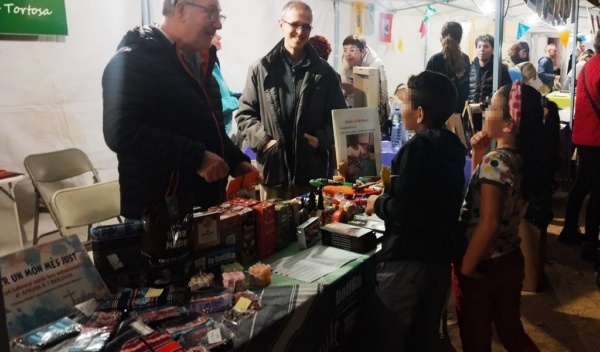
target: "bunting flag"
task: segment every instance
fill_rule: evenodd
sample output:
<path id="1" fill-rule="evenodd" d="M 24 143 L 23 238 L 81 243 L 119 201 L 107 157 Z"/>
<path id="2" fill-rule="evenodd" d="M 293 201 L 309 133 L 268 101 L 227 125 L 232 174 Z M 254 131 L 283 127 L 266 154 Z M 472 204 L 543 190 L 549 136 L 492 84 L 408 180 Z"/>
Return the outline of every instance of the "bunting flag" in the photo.
<path id="1" fill-rule="evenodd" d="M 433 6 L 429 5 L 427 5 L 425 14 L 423 22 L 427 22 L 437 11 Z"/>
<path id="2" fill-rule="evenodd" d="M 381 42 L 387 43 L 391 43 L 392 41 L 392 32 L 393 14 L 391 13 L 381 13 L 380 16 L 379 37 Z"/>
<path id="3" fill-rule="evenodd" d="M 567 31 L 559 32 L 559 37 L 564 48 L 567 48 L 567 46 L 571 32 L 570 30 L 565 30 Z"/>
<path id="4" fill-rule="evenodd" d="M 525 25 L 519 22 L 517 35 L 516 39 L 519 40 L 527 33 L 530 28 L 530 27 Z"/>
<path id="5" fill-rule="evenodd" d="M 363 25 L 364 27 L 363 19 L 364 3 L 362 2 L 353 2 L 354 16 L 354 31 L 356 35 L 360 35 L 363 34 Z"/>
<path id="6" fill-rule="evenodd" d="M 401 53 L 403 50 L 403 43 L 401 37 L 398 41 L 398 49 Z"/>
<path id="7" fill-rule="evenodd" d="M 422 21 L 421 26 L 419 31 L 421 35 L 421 38 L 425 37 L 427 34 L 427 29 L 424 21 Z"/>
<path id="8" fill-rule="evenodd" d="M 375 5 L 374 3 L 370 3 L 366 5 L 367 14 L 365 17 L 365 25 L 364 34 L 367 35 L 371 35 L 375 34 Z"/>

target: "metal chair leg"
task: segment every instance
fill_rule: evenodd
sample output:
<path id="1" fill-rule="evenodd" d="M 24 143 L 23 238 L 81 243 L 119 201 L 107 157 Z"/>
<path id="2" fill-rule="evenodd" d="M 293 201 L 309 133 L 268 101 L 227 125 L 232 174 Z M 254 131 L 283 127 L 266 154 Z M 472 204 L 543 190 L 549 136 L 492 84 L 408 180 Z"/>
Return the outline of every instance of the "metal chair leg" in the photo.
<path id="1" fill-rule="evenodd" d="M 33 246 L 37 245 L 38 241 L 38 230 L 39 222 L 40 210 L 39 212 L 40 206 L 40 200 L 39 195 L 36 190 L 36 196 L 34 222 Z"/>

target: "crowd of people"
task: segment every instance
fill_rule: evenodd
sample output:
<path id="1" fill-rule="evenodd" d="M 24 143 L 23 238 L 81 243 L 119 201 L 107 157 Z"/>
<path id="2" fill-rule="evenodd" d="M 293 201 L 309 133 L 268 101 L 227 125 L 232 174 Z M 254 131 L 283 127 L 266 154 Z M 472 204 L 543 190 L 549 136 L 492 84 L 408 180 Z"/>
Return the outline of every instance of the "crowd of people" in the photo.
<path id="1" fill-rule="evenodd" d="M 459 49 L 463 31 L 459 23 L 447 22 L 441 32 L 442 52 L 431 57 L 426 70 L 398 86 L 392 97 L 403 101 L 402 114 L 405 128 L 417 132 L 397 153 L 392 163 L 393 185 L 385 195 L 370 197 L 366 210 L 385 220 L 386 231 L 377 272 L 369 326 L 377 351 L 435 351 L 440 319 L 452 284 L 464 351 L 490 351 L 493 324 L 504 346 L 510 351 L 539 351 L 523 329 L 519 308 L 524 266 L 518 229 L 532 202 L 547 200 L 558 161 L 558 107 L 541 96 L 539 80 L 550 90 L 556 78 L 550 71 L 555 48 L 548 46 L 548 56 L 541 59 L 539 74 L 529 61 L 529 45 L 517 42 L 499 67 L 502 88 L 493 94 L 494 50 L 494 37 L 482 34 L 475 40 L 476 56 L 472 61 Z M 241 97 L 227 89 L 216 54 L 221 45 L 217 32 L 225 20 L 217 0 L 164 0 L 162 24 L 137 27 L 126 34 L 103 74 L 104 136 L 107 144 L 118 156 L 122 215 L 128 219 L 140 219 L 147 203 L 164 200 L 166 194 L 195 197 L 194 205 L 206 208 L 222 203 L 228 178 L 260 170 L 261 198 L 292 198 L 310 191 L 309 181 L 329 175 L 333 137 L 331 110 L 353 107 L 353 66 L 369 66 L 379 69 L 381 106 L 386 117 L 389 112 L 387 82 L 383 62 L 361 36 L 350 35 L 343 42 L 343 62 L 338 73 L 326 61 L 332 49 L 325 38 L 312 35 L 313 12 L 303 1 L 290 1 L 283 9 L 277 24 L 283 36 L 270 52 L 250 66 Z M 597 247 L 600 207 L 600 98 L 600 56 L 588 57 L 583 76 L 577 82 L 578 97 L 574 141 L 580 148 L 577 182 L 571 196 L 565 229 L 569 241 L 580 241 L 576 218 L 585 194 L 592 192 L 586 219 L 586 247 Z M 469 152 L 456 135 L 443 127 L 450 116 L 463 110 L 467 102 L 477 114 L 470 142 L 472 150 L 472 176 L 465 196 L 463 191 L 465 158 Z M 227 135 L 235 109 L 237 128 L 257 155 L 257 169 Z M 349 154 L 358 156 L 366 152 L 354 141 L 349 141 Z M 519 79 L 510 79 L 513 68 L 520 74 Z M 176 190 L 168 189 L 176 177 Z"/>

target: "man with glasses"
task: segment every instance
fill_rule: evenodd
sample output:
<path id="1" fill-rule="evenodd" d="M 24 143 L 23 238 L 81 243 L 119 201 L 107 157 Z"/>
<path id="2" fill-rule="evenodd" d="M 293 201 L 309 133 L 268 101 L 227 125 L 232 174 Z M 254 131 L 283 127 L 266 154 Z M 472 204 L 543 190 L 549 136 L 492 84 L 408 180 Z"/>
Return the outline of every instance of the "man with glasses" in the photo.
<path id="1" fill-rule="evenodd" d="M 119 49 L 105 69 L 102 81 L 104 106 L 103 129 L 106 143 L 117 155 L 119 162 L 119 177 L 121 192 L 121 214 L 128 219 L 140 219 L 147 204 L 163 200 L 175 176 L 176 196 L 194 195 L 196 205 L 206 209 L 226 200 L 224 196 L 228 175 L 238 176 L 254 170 L 247 157 L 234 145 L 225 132 L 219 86 L 212 73 L 216 58 L 216 50 L 211 42 L 217 30 L 221 29 L 225 16 L 220 14 L 219 0 L 165 0 L 163 6 L 164 22 L 159 26 L 141 26 L 129 31 L 119 45 Z"/>
<path id="2" fill-rule="evenodd" d="M 279 25 L 285 37 L 265 57 L 250 66 L 246 85 L 241 98 L 237 119 L 239 129 L 257 154 L 257 162 L 264 176 L 264 180 L 261 190 L 261 198 L 266 199 L 277 198 L 289 199 L 310 191 L 310 179 L 327 177 L 333 138 L 331 110 L 346 108 L 340 85 L 334 70 L 317 53 L 311 45 L 307 45 L 312 29 L 312 9 L 302 1 L 291 1 L 284 6 Z"/>

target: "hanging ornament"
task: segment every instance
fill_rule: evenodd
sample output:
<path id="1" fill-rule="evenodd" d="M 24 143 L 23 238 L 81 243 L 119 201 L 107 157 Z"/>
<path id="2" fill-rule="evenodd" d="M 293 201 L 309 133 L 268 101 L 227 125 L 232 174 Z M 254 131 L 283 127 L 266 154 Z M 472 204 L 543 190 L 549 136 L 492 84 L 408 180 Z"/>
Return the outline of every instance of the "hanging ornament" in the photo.
<path id="1" fill-rule="evenodd" d="M 399 39 L 398 42 L 398 49 L 401 53 L 403 50 L 403 44 L 402 39 Z"/>
<path id="2" fill-rule="evenodd" d="M 427 22 L 437 11 L 433 6 L 429 5 L 427 5 L 426 10 L 424 17 L 424 18 L 423 22 Z"/>
<path id="3" fill-rule="evenodd" d="M 419 31 L 421 35 L 421 38 L 425 37 L 427 34 L 427 28 L 424 21 L 422 21 L 421 26 Z"/>
<path id="4" fill-rule="evenodd" d="M 567 48 L 567 46 L 571 32 L 572 31 L 567 30 L 566 31 L 560 32 L 559 33 L 559 37 L 562 44 L 565 49 Z"/>
<path id="5" fill-rule="evenodd" d="M 519 22 L 517 35 L 516 39 L 518 40 L 522 38 L 521 37 L 527 33 L 530 28 L 530 27 L 525 25 Z"/>

